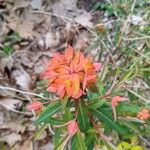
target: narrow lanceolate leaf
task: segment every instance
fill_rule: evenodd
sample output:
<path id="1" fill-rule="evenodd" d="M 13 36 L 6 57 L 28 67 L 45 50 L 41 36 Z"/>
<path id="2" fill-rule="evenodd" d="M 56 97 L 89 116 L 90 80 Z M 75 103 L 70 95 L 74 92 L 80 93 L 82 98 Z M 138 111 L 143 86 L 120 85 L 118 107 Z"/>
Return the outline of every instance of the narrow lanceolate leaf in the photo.
<path id="1" fill-rule="evenodd" d="M 57 112 L 61 110 L 61 105 L 60 100 L 59 102 L 55 102 L 48 105 L 43 112 L 42 112 L 38 118 L 35 122 L 35 124 L 39 124 L 46 121 L 46 120 Z"/>
<path id="2" fill-rule="evenodd" d="M 135 72 L 134 66 L 131 66 L 131 67 L 119 80 L 116 86 L 118 87 L 119 86 L 124 82 L 127 80 L 131 79 L 133 76 L 134 78 Z"/>
<path id="3" fill-rule="evenodd" d="M 121 134 L 125 134 L 126 132 L 126 130 L 118 123 L 120 122 L 115 121 L 115 123 L 111 115 L 105 110 L 100 109 L 96 110 L 97 109 L 93 110 L 92 111 L 93 116 L 94 115 L 101 121 L 107 125 L 112 129 L 116 131 Z"/>
<path id="4" fill-rule="evenodd" d="M 54 144 L 57 145 L 58 145 L 59 142 L 61 138 L 61 132 L 62 128 L 56 128 L 55 131 L 54 140 Z"/>
<path id="5" fill-rule="evenodd" d="M 38 139 L 43 132 L 47 127 L 47 126 L 46 122 L 45 124 L 41 126 L 39 130 L 35 133 L 33 141 L 39 140 Z"/>
<path id="6" fill-rule="evenodd" d="M 125 103 L 120 103 L 117 108 L 117 111 L 124 112 L 138 113 L 139 112 L 141 108 L 135 105 L 128 103 L 123 102 Z"/>
<path id="7" fill-rule="evenodd" d="M 63 139 L 62 138 L 56 146 L 55 146 L 54 150 L 64 150 L 67 145 L 68 141 L 70 138 L 67 134 Z"/>
<path id="8" fill-rule="evenodd" d="M 77 118 L 79 123 L 79 127 L 81 131 L 87 131 L 89 129 L 90 123 L 87 113 L 87 109 L 83 101 L 80 101 L 79 104 L 79 109 L 78 118 Z"/>
<path id="9" fill-rule="evenodd" d="M 94 99 L 96 100 L 89 101 L 87 105 L 88 107 L 88 108 L 92 109 L 96 109 L 104 105 L 105 103 L 106 105 L 106 101 L 102 99 Z"/>
<path id="10" fill-rule="evenodd" d="M 50 123 L 52 125 L 61 125 L 65 123 L 65 121 L 63 119 L 50 117 L 46 120 L 45 121 L 46 123 Z"/>
<path id="11" fill-rule="evenodd" d="M 38 130 L 35 134 L 33 138 L 33 142 L 34 141 L 38 140 L 40 136 L 47 127 L 47 124 L 46 123 L 44 124 L 39 128 L 41 129 L 38 129 Z"/>
<path id="12" fill-rule="evenodd" d="M 77 141 L 76 140 L 77 144 L 76 146 L 78 147 L 75 147 L 79 150 L 87 150 L 87 149 L 82 136 L 81 137 L 81 133 L 77 132 L 77 137 L 76 135 Z"/>

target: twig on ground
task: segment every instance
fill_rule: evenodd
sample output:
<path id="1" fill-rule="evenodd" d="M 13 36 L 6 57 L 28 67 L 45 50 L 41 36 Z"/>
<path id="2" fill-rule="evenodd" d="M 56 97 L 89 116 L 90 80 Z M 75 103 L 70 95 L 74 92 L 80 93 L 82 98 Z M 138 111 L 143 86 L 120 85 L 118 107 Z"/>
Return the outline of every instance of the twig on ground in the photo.
<path id="1" fill-rule="evenodd" d="M 13 112 L 24 115 L 31 116 L 32 116 L 32 113 L 30 112 L 22 112 L 9 107 L 6 105 L 0 104 L 0 105 Z"/>
<path id="2" fill-rule="evenodd" d="M 8 90 L 17 92 L 28 95 L 40 97 L 40 98 L 45 99 L 45 97 L 42 96 L 42 95 L 30 92 L 19 90 L 14 88 L 2 86 L 0 86 L 0 89 L 4 90 Z M 48 98 L 46 98 L 46 99 L 47 99 Z"/>

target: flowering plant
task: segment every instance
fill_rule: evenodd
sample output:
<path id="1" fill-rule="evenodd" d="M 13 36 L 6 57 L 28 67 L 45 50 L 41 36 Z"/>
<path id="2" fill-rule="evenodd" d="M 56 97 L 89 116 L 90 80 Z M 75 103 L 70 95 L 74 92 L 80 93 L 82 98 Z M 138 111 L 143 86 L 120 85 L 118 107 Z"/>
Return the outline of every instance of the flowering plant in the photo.
<path id="1" fill-rule="evenodd" d="M 146 123 L 150 117 L 149 109 L 145 108 L 143 110 L 137 105 L 132 104 L 127 96 L 120 96 L 126 93 L 118 94 L 118 87 L 123 83 L 124 79 L 128 79 L 130 77 L 134 74 L 130 72 L 118 78 L 118 82 L 112 86 L 108 85 L 107 80 L 108 80 L 107 73 L 108 67 L 107 62 L 99 63 L 94 63 L 91 56 L 85 57 L 83 53 L 79 51 L 75 51 L 71 46 L 68 46 L 64 53 L 65 54 L 56 53 L 47 65 L 46 70 L 42 73 L 41 77 L 47 80 L 48 85 L 47 91 L 55 94 L 60 98 L 51 102 L 33 102 L 27 106 L 28 110 L 32 110 L 37 111 L 39 115 L 35 122 L 36 125 L 43 124 L 40 130 L 40 132 L 45 129 L 48 125 L 52 125 L 54 130 L 54 138 L 55 150 L 59 149 L 84 150 L 101 149 L 105 147 L 109 149 L 117 149 L 115 145 L 118 145 L 118 149 L 122 150 L 125 149 L 134 149 L 135 145 L 131 143 L 126 142 L 121 140 L 130 140 L 135 136 L 139 137 L 140 130 L 140 126 L 146 127 L 145 121 Z M 137 144 L 136 147 L 143 148 Z"/>

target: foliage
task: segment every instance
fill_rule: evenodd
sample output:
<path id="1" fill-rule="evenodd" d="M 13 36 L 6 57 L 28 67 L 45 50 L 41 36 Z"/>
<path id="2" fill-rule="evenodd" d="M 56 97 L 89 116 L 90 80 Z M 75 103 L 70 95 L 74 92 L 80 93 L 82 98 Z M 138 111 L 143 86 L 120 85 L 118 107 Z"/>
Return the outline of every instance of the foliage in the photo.
<path id="1" fill-rule="evenodd" d="M 136 24 L 134 19 L 130 20 L 131 16 L 134 16 L 135 12 L 144 7 L 146 3 L 138 3 L 135 1 L 118 0 L 114 3 L 104 3 L 106 4 L 97 3 L 90 9 L 97 10 L 99 9 L 107 12 L 109 17 L 115 16 L 117 19 L 114 27 L 113 36 L 110 42 L 109 36 L 113 30 L 106 27 L 103 33 L 98 28 L 92 32 L 98 38 L 94 38 L 94 44 L 89 48 L 95 48 L 100 45 L 102 50 L 99 54 L 100 59 L 102 57 L 102 53 L 107 52 L 110 56 L 104 58 L 99 73 L 94 70 L 95 65 L 90 58 L 86 59 L 81 53 L 79 54 L 74 53 L 72 48 L 64 54 L 56 55 L 54 59 L 48 67 L 44 75 L 48 80 L 49 86 L 48 90 L 53 93 L 55 93 L 60 96 L 60 100 L 52 102 L 49 104 L 43 104 L 43 109 L 34 124 L 48 124 L 52 125 L 55 131 L 54 141 L 55 145 L 55 149 L 68 149 L 71 147 L 72 150 L 76 149 L 83 150 L 91 150 L 95 148 L 101 148 L 124 150 L 122 149 L 133 150 L 139 150 L 146 149 L 142 140 L 146 141 L 145 137 L 148 133 L 147 129 L 150 124 L 150 112 L 149 101 L 142 94 L 142 90 L 137 88 L 135 81 L 140 78 L 142 79 L 142 83 L 149 86 L 149 47 L 150 49 L 149 41 L 149 37 L 146 36 L 148 30 L 147 23 L 144 25 Z M 67 64 L 74 61 L 75 57 L 79 57 L 80 61 L 76 64 L 71 66 L 69 72 L 64 69 L 68 68 Z M 147 6 L 137 15 L 145 14 L 145 18 L 149 21 L 149 13 L 147 13 Z M 78 76 L 71 77 L 65 75 L 72 73 L 74 69 Z M 118 54 L 117 60 L 114 60 L 113 56 L 114 52 Z M 60 80 L 57 80 L 62 74 L 66 76 Z M 70 126 L 70 121 L 74 122 Z M 81 62 L 80 66 L 76 65 Z M 136 11 L 133 11 L 136 6 Z M 133 91 L 135 87 L 137 90 Z M 119 65 L 115 62 L 118 61 Z M 89 74 L 88 71 L 92 71 Z"/>

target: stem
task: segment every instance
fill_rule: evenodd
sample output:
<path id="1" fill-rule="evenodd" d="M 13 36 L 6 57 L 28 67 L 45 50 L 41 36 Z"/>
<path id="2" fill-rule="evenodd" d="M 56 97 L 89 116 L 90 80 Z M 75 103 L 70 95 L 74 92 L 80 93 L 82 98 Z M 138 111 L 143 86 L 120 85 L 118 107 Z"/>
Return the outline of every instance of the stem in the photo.
<path id="1" fill-rule="evenodd" d="M 78 100 L 75 100 L 75 106 L 76 110 L 75 115 L 75 120 L 77 120 L 77 118 L 79 110 L 79 103 L 80 99 L 76 99 Z"/>

